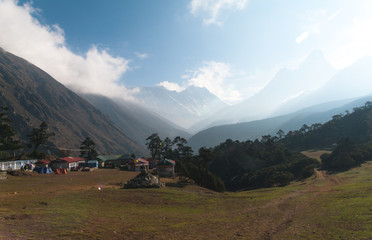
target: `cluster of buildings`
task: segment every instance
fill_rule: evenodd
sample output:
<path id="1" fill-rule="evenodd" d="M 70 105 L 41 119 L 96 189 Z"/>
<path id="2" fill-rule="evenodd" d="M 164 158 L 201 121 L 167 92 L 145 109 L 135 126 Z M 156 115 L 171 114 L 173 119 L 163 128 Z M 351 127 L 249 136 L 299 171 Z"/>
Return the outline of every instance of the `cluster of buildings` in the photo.
<path id="1" fill-rule="evenodd" d="M 120 167 L 124 167 L 128 169 L 126 170 L 133 171 L 139 171 L 142 169 L 150 170 L 154 169 L 160 177 L 171 177 L 174 175 L 176 162 L 169 159 L 165 159 L 161 160 L 150 158 L 135 158 L 132 156 L 124 154 L 125 155 L 106 155 L 96 156 L 100 167 L 111 168 Z"/>
<path id="2" fill-rule="evenodd" d="M 40 173 L 48 173 L 52 172 L 61 173 L 66 173 L 66 171 L 80 170 L 85 168 L 89 169 L 102 168 L 124 168 L 130 171 L 140 171 L 141 169 L 152 170 L 156 171 L 160 177 L 172 177 L 174 174 L 176 162 L 168 159 L 159 160 L 150 158 L 135 158 L 135 156 L 127 154 L 121 155 L 99 155 L 93 160 L 86 161 L 84 158 L 78 157 L 66 157 L 57 159 L 53 161 L 41 160 L 18 160 L 14 161 L 0 162 L 0 170 L 4 171 L 8 170 L 31 169 Z"/>

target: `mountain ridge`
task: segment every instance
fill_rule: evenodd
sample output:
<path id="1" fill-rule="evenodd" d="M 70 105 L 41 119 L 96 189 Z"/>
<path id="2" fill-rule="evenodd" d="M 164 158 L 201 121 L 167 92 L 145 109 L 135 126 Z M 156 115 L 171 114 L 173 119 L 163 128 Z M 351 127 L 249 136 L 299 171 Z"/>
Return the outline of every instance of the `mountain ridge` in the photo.
<path id="1" fill-rule="evenodd" d="M 191 86 L 180 92 L 172 91 L 166 89 L 163 87 L 160 86 L 156 87 L 141 87 L 139 92 L 135 94 L 139 104 L 143 107 L 158 114 L 179 126 L 186 129 L 197 122 L 211 115 L 223 107 L 227 106 L 224 102 L 210 92 L 206 88 L 202 88 Z"/>
<path id="2" fill-rule="evenodd" d="M 161 138 L 169 137 L 172 138 L 179 136 L 186 138 L 192 136 L 184 130 L 168 121 L 134 103 L 126 102 L 116 99 L 110 99 L 104 96 L 89 94 L 83 94 L 82 96 L 92 104 L 108 116 L 123 130 L 134 140 L 143 146 L 145 146 L 146 140 L 151 134 L 157 132 Z"/>
<path id="3" fill-rule="evenodd" d="M 281 129 L 286 132 L 299 129 L 304 124 L 310 125 L 317 123 L 323 123 L 333 118 L 331 117 L 347 110 L 351 111 L 355 107 L 362 105 L 366 102 L 372 100 L 372 94 L 361 98 L 336 101 L 320 104 L 297 111 L 297 112 L 255 121 L 215 126 L 199 132 L 188 139 L 189 144 L 195 151 L 201 147 L 213 147 L 228 139 L 243 141 L 250 140 L 259 139 L 264 135 L 276 135 L 277 131 Z"/>
<path id="4" fill-rule="evenodd" d="M 97 149 L 100 153 L 126 152 L 143 154 L 147 151 L 131 139 L 105 115 L 86 101 L 54 79 L 44 71 L 25 60 L 1 49 L 0 54 L 0 90 L 1 94 L 0 105 L 6 106 L 10 109 L 9 116 L 16 132 L 23 142 L 28 142 L 27 134 L 34 128 L 39 126 L 42 121 L 47 122 L 51 131 L 55 132 L 56 136 L 51 140 L 56 146 L 63 148 L 78 149 L 82 141 L 86 137 L 90 137 L 96 143 Z"/>
<path id="5" fill-rule="evenodd" d="M 251 97 L 241 103 L 232 106 L 226 107 L 213 115 L 209 118 L 203 121 L 198 123 L 191 127 L 194 131 L 199 131 L 208 127 L 216 126 L 220 122 L 228 124 L 251 121 L 268 117 L 282 104 L 289 100 L 294 100 L 301 95 L 307 92 L 311 92 L 320 87 L 335 74 L 336 70 L 326 61 L 323 55 L 320 51 L 314 51 L 303 61 L 297 69 L 290 69 L 284 68 L 278 71 L 272 80 L 260 91 Z"/>

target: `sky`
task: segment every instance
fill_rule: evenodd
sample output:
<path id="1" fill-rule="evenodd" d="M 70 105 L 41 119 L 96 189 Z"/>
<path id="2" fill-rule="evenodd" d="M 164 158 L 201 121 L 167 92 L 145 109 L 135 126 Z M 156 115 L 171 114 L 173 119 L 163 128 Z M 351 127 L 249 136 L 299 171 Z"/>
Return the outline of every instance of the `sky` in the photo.
<path id="1" fill-rule="evenodd" d="M 66 0 L 62 1 L 40 0 L 0 0 L 0 47 L 30 61 L 50 74 L 57 80 L 74 90 L 89 93 L 95 93 L 135 101 L 134 94 L 139 92 L 138 87 L 149 86 L 161 86 L 170 90 L 181 91 L 191 85 L 206 88 L 228 104 L 238 103 L 246 99 L 264 87 L 281 68 L 296 68 L 312 52 L 316 50 L 322 51 L 326 59 L 337 69 L 345 68 L 364 56 L 372 54 L 372 1 L 366 0 L 221 0 L 109 0 Z"/>

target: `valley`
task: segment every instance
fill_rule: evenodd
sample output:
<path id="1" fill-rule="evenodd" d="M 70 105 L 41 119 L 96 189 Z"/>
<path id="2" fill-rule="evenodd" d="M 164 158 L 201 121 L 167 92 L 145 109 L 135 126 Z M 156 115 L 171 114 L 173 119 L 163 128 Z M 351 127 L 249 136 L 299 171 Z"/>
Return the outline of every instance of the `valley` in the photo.
<path id="1" fill-rule="evenodd" d="M 167 239 L 263 239 L 317 239 L 372 240 L 372 7 L 370 1 L 260 1 L 238 0 L 127 1 L 101 1 L 0 0 L 0 240 L 65 239 Z"/>

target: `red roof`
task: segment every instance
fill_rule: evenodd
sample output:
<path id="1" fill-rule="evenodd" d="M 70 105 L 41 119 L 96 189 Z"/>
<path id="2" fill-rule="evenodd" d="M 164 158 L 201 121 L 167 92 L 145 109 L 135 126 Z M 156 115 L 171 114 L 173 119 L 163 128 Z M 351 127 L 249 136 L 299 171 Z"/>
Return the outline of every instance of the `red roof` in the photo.
<path id="1" fill-rule="evenodd" d="M 138 158 L 138 159 L 133 160 L 128 163 L 128 164 L 133 165 L 139 164 L 148 165 L 149 163 L 148 161 L 142 158 Z"/>
<path id="2" fill-rule="evenodd" d="M 148 158 L 144 159 L 147 160 L 149 162 L 159 162 L 159 160 L 154 158 Z"/>
<path id="3" fill-rule="evenodd" d="M 44 160 L 39 160 L 34 164 L 50 164 L 50 161 Z"/>
<path id="4" fill-rule="evenodd" d="M 85 159 L 80 157 L 66 157 L 58 159 L 59 160 L 69 162 L 69 163 L 81 161 L 85 161 Z"/>

